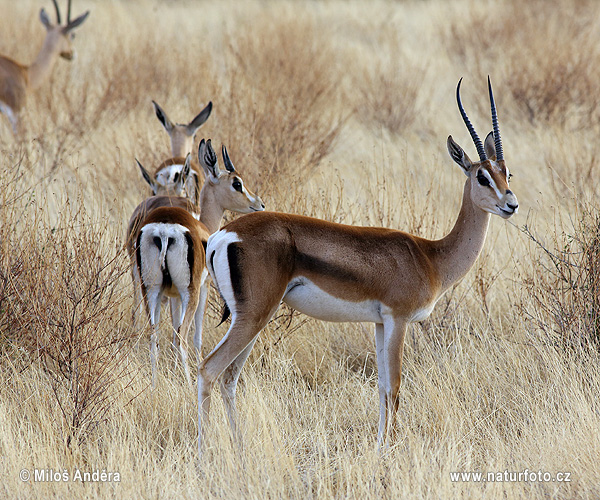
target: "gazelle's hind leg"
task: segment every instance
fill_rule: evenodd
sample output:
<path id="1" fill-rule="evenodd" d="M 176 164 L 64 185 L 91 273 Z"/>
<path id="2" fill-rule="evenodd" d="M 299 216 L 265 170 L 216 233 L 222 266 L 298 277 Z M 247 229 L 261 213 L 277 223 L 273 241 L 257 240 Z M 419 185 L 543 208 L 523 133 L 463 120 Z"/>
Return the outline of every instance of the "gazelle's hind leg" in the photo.
<path id="1" fill-rule="evenodd" d="M 156 387 L 157 377 L 158 344 L 160 331 L 160 318 L 162 293 L 158 287 L 154 287 L 146 291 L 146 307 L 152 328 L 150 352 L 152 371 L 152 388 Z"/>
<path id="2" fill-rule="evenodd" d="M 250 343 L 235 359 L 225 370 L 220 377 L 220 388 L 229 423 L 234 437 L 239 444 L 242 444 L 237 433 L 237 416 L 235 398 L 237 385 L 241 371 L 258 337 L 257 334 Z"/>
<path id="3" fill-rule="evenodd" d="M 18 121 L 18 117 L 9 106 L 1 102 L 0 103 L 0 112 L 6 115 L 11 125 L 13 132 L 15 136 L 18 134 L 18 130 L 19 126 Z"/>
<path id="4" fill-rule="evenodd" d="M 180 313 L 176 321 L 177 325 L 173 338 L 173 346 L 178 355 L 182 367 L 187 381 L 190 386 L 192 385 L 187 358 L 187 338 L 190 326 L 193 319 L 196 308 L 196 301 L 193 297 L 189 297 L 184 294 L 182 297 L 181 304 Z"/>
<path id="5" fill-rule="evenodd" d="M 200 288 L 198 306 L 194 315 L 195 329 L 194 337 L 193 341 L 198 360 L 202 360 L 202 343 L 203 321 L 205 313 L 208 295 L 208 281 L 206 278 Z"/>
<path id="6" fill-rule="evenodd" d="M 202 444 L 204 427 L 208 421 L 211 393 L 214 382 L 223 374 L 225 380 L 221 382 L 221 389 L 229 421 L 235 436 L 237 435 L 237 427 L 235 417 L 235 391 L 240 372 L 254 344 L 259 333 L 268 322 L 278 307 L 281 297 L 274 299 L 268 314 L 258 318 L 253 314 L 232 311 L 232 323 L 227 333 L 219 343 L 205 359 L 200 366 L 198 376 L 198 392 L 199 452 L 202 456 Z"/>

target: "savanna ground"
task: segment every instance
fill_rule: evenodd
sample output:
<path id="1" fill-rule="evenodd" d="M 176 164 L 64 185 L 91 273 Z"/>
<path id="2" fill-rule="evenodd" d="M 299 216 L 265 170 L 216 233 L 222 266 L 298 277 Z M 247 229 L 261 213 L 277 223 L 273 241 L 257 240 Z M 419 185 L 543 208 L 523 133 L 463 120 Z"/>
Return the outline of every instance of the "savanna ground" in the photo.
<path id="1" fill-rule="evenodd" d="M 92 10 L 74 41 L 78 56 L 73 62 L 59 61 L 51 79 L 29 100 L 21 136 L 14 139 L 5 118 L 0 116 L 0 490 L 6 498 L 547 498 L 597 498 L 600 494 L 600 256 L 600 63 L 600 4 L 592 1 L 416 1 L 230 2 L 74 0 L 74 13 Z M 491 129 L 486 83 L 488 73 L 494 84 L 505 154 L 521 209 L 508 223 L 494 216 L 482 255 L 467 277 L 441 299 L 429 320 L 411 326 L 406 344 L 397 442 L 380 454 L 375 448 L 379 400 L 372 324 L 324 324 L 284 309 L 263 332 L 243 372 L 237 397 L 245 449 L 234 447 L 217 392 L 201 471 L 197 463 L 197 397 L 174 364 L 167 319 L 161 341 L 159 385 L 151 391 L 147 331 L 131 326 L 132 293 L 127 260 L 121 248 L 129 214 L 148 192 L 133 158 L 150 167 L 169 155 L 168 138 L 152 112 L 151 99 L 158 101 L 175 121 L 187 122 L 212 99 L 215 109 L 197 136 L 225 144 L 250 189 L 258 191 L 270 210 L 302 213 L 346 223 L 395 227 L 429 238 L 440 238 L 451 228 L 459 209 L 464 178 L 444 146 L 449 133 L 475 158 L 475 150 L 455 105 L 455 85 L 463 75 L 463 102 L 482 137 Z M 38 9 L 53 13 L 51 2 L 0 0 L 0 52 L 26 63 L 33 59 L 44 36 Z M 452 471 L 520 472 L 570 473 L 570 482 L 451 482 Z M 120 472 L 120 483 L 20 481 L 20 470 L 30 470 Z M 217 327 L 221 303 L 212 292 L 204 339 L 205 354 L 221 338 L 228 326 Z"/>

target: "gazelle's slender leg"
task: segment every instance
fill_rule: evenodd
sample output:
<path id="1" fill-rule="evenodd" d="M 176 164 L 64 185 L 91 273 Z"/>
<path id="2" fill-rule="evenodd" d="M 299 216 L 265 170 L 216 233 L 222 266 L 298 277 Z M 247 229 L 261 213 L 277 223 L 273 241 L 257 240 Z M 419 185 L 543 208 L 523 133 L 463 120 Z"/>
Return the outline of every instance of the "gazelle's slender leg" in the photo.
<path id="1" fill-rule="evenodd" d="M 197 309 L 195 315 L 195 331 L 193 341 L 196 352 L 199 360 L 203 359 L 201 350 L 202 342 L 203 323 L 204 313 L 205 313 L 208 295 L 208 281 L 206 278 L 200 288 L 199 300 Z"/>
<path id="2" fill-rule="evenodd" d="M 4 113 L 7 117 L 11 125 L 14 135 L 17 135 L 18 131 L 18 120 L 17 116 L 9 106 L 4 104 L 5 103 L 0 102 L 0 113 Z"/>
<path id="3" fill-rule="evenodd" d="M 407 322 L 400 318 L 394 318 L 384 321 L 384 350 L 383 354 L 386 374 L 384 382 L 385 386 L 386 408 L 386 421 L 385 425 L 386 433 L 386 439 L 390 433 L 396 434 L 397 426 L 395 418 L 399 405 L 399 395 L 401 376 L 402 361 L 404 340 L 407 328 Z M 393 434 L 392 439 L 396 438 Z"/>
<path id="4" fill-rule="evenodd" d="M 152 289 L 147 292 L 147 308 L 149 312 L 150 322 L 152 326 L 151 343 L 150 352 L 152 372 L 152 388 L 156 387 L 157 377 L 158 340 L 160 332 L 160 314 L 162 293 L 159 288 L 158 290 Z"/>
<path id="5" fill-rule="evenodd" d="M 384 445 L 385 439 L 387 436 L 387 407 L 386 403 L 387 399 L 386 385 L 387 375 L 387 366 L 385 362 L 384 347 L 385 349 L 384 324 L 376 323 L 375 328 L 376 355 L 378 370 L 378 383 L 380 404 L 379 409 L 379 422 L 377 438 L 378 447 L 380 448 Z"/>
<path id="6" fill-rule="evenodd" d="M 268 322 L 278 306 L 280 300 L 275 299 L 275 304 L 270 309 L 270 313 L 260 319 L 253 318 L 251 314 L 239 315 L 232 311 L 232 323 L 226 335 L 205 359 L 200 366 L 198 374 L 198 388 L 199 414 L 198 418 L 199 428 L 199 452 L 202 456 L 203 428 L 208 421 L 211 391 L 215 381 L 224 373 L 228 377 L 222 389 L 226 394 L 223 398 L 225 403 L 230 424 L 231 426 L 233 418 L 232 430 L 236 436 L 235 411 L 232 407 L 235 403 L 235 389 L 240 372 L 254 344 L 259 333 Z M 227 373 L 232 364 L 236 365 Z M 239 316 L 244 316 L 241 322 Z"/>
<path id="7" fill-rule="evenodd" d="M 177 300 L 178 305 L 181 304 L 180 308 L 178 307 L 177 325 L 173 338 L 173 347 L 178 355 L 187 381 L 188 385 L 192 385 L 187 359 L 187 352 L 186 348 L 187 342 L 187 334 L 189 327 L 194 315 L 194 310 L 189 308 L 188 305 L 190 301 L 189 293 L 180 290 L 181 301 Z M 174 304 L 172 300 L 170 304 Z"/>
<path id="8" fill-rule="evenodd" d="M 169 303 L 172 325 L 175 332 L 178 328 L 182 321 L 182 317 L 181 302 L 179 298 L 175 297 L 169 299 Z"/>
<path id="9" fill-rule="evenodd" d="M 250 343 L 235 359 L 225 370 L 222 374 L 220 380 L 220 388 L 229 423 L 235 440 L 241 446 L 241 441 L 237 433 L 237 415 L 235 399 L 237 383 L 242 369 L 258 337 L 258 334 Z"/>

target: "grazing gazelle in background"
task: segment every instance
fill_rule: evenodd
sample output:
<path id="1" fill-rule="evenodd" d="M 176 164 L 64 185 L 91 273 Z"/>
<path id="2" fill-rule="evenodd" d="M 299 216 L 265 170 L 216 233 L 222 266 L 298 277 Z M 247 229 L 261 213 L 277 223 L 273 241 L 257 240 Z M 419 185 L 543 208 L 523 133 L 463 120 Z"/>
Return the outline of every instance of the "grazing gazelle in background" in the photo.
<path id="1" fill-rule="evenodd" d="M 5 56 L 0 56 L 0 112 L 6 114 L 13 128 L 13 133 L 17 133 L 19 121 L 18 117 L 20 110 L 24 107 L 28 93 L 38 88 L 49 76 L 55 63 L 59 56 L 71 61 L 73 53 L 71 45 L 72 31 L 84 22 L 88 15 L 88 11 L 71 21 L 71 0 L 68 1 L 66 25 L 61 25 L 61 15 L 56 0 L 53 0 L 58 24 L 54 25 L 43 7 L 40 12 L 40 19 L 47 31 L 43 45 L 34 62 L 28 66 L 23 65 Z"/>
<path id="2" fill-rule="evenodd" d="M 240 372 L 261 330 L 268 322 L 282 301 L 309 316 L 328 321 L 374 322 L 380 403 L 378 442 L 380 446 L 386 442 L 397 410 L 404 338 L 409 323 L 423 320 L 428 317 L 440 296 L 467 273 L 477 259 L 483 246 L 491 213 L 506 219 L 517 212 L 518 202 L 508 185 L 509 173 L 505 165 L 491 85 L 488 80 L 492 114 L 493 130 L 482 145 L 460 102 L 460 81 L 457 88 L 457 99 L 460 112 L 477 148 L 480 161 L 472 162 L 460 146 L 449 136 L 447 142 L 448 151 L 467 177 L 460 211 L 454 227 L 446 237 L 433 241 L 392 229 L 342 225 L 304 216 L 267 212 L 240 217 L 209 238 L 206 251 L 208 268 L 231 314 L 231 325 L 227 333 L 200 366 L 198 380 L 199 416 L 199 450 L 202 454 L 203 433 L 208 418 L 212 386 L 218 378 L 229 421 L 236 437 L 235 392 Z"/>
<path id="3" fill-rule="evenodd" d="M 210 116 L 212 109 L 212 102 L 209 102 L 207 106 L 195 117 L 187 124 L 172 123 L 165 111 L 153 100 L 152 101 L 156 115 L 158 119 L 168 134 L 171 142 L 171 153 L 173 158 L 185 158 L 187 154 L 192 152 L 194 138 L 197 131 L 206 121 Z"/>
<path id="4" fill-rule="evenodd" d="M 163 294 L 171 298 L 171 310 L 174 333 L 173 345 L 178 352 L 187 380 L 191 383 L 187 362 L 186 344 L 188 331 L 192 318 L 195 318 L 194 346 L 200 354 L 202 338 L 202 325 L 208 291 L 207 274 L 205 263 L 204 246 L 210 234 L 218 230 L 225 210 L 246 213 L 265 210 L 264 204 L 260 198 L 246 189 L 241 178 L 235 169 L 224 145 L 221 150 L 226 171 L 220 170 L 211 142 L 203 139 L 199 146 L 199 162 L 205 174 L 205 181 L 199 196 L 199 205 L 194 205 L 188 198 L 173 196 L 154 196 L 147 199 L 135 209 L 128 226 L 126 246 L 132 262 L 132 273 L 136 297 L 136 312 L 143 299 L 153 331 L 151 341 L 152 381 L 156 385 L 156 365 L 161 299 Z M 177 183 L 181 189 L 190 171 L 189 154 Z"/>

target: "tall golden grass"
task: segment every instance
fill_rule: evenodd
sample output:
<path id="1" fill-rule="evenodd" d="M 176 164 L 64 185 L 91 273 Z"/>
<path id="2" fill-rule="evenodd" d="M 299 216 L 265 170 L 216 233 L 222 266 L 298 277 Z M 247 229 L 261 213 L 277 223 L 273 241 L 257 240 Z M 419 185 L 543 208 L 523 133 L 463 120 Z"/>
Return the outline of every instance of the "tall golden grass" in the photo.
<path id="1" fill-rule="evenodd" d="M 7 121 L 0 115 L 0 435 L 1 493 L 8 498 L 367 498 L 598 498 L 600 406 L 600 246 L 598 106 L 599 7 L 591 0 L 480 3 L 473 0 L 414 2 L 187 2 L 74 0 L 73 11 L 92 10 L 74 42 L 79 57 L 70 63 L 59 60 L 51 79 L 28 102 L 21 136 L 13 138 Z M 430 319 L 412 326 L 406 341 L 397 442 L 379 453 L 375 446 L 378 412 L 377 378 L 372 324 L 324 324 L 283 307 L 261 336 L 243 372 L 237 399 L 245 448 L 234 446 L 222 407 L 216 397 L 207 436 L 208 451 L 200 469 L 197 463 L 197 401 L 174 363 L 167 319 L 163 325 L 157 390 L 151 390 L 147 327 L 138 332 L 130 323 L 133 297 L 123 242 L 128 216 L 147 192 L 133 159 L 154 165 L 169 155 L 169 141 L 153 114 L 151 99 L 159 101 L 176 121 L 188 120 L 211 99 L 215 107 L 200 136 L 224 143 L 250 188 L 259 190 L 269 209 L 307 214 L 345 223 L 394 227 L 433 239 L 450 230 L 459 207 L 464 177 L 446 154 L 445 141 L 450 133 L 473 157 L 474 149 L 454 103 L 455 84 L 463 75 L 463 101 L 481 136 L 491 128 L 485 78 L 490 73 L 494 84 L 506 157 L 521 208 L 511 222 L 493 219 L 482 256 L 470 274 L 440 300 Z M 44 2 L 0 0 L 0 51 L 24 62 L 32 60 L 44 34 L 37 15 Z M 452 482 L 451 472 L 528 472 L 570 473 L 570 481 Z M 48 472 L 120 472 L 120 482 L 34 481 L 34 469 Z M 224 335 L 227 325 L 217 326 L 221 302 L 213 292 L 205 325 L 205 353 Z M 27 482 L 19 477 L 23 468 L 33 473 Z"/>

